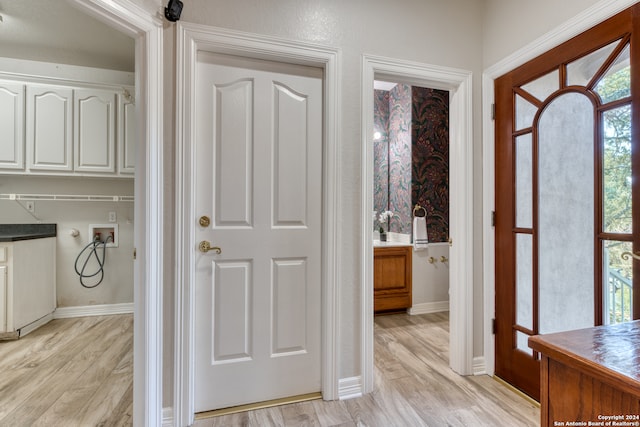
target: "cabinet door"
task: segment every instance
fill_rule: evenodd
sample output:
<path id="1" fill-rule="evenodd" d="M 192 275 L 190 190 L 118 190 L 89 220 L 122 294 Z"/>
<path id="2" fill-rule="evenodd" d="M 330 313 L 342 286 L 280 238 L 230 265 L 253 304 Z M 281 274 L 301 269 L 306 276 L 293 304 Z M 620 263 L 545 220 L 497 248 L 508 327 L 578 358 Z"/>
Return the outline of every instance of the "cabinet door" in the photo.
<path id="1" fill-rule="evenodd" d="M 22 84 L 10 82 L 0 82 L 0 168 L 4 169 L 19 170 L 24 169 L 24 87 Z"/>
<path id="2" fill-rule="evenodd" d="M 75 148 L 74 156 L 75 160 L 74 168 L 76 172 L 88 172 L 115 173 L 115 109 L 116 95 L 115 91 L 86 89 L 74 90 L 74 126 Z"/>
<path id="3" fill-rule="evenodd" d="M 29 169 L 33 171 L 72 171 L 73 140 L 72 121 L 72 90 L 68 88 L 51 86 L 27 85 L 27 129 L 26 134 Z"/>
<path id="4" fill-rule="evenodd" d="M 7 268 L 6 264 L 5 266 L 0 266 L 0 333 L 7 332 L 7 313 L 6 309 L 7 301 L 7 285 L 8 279 Z"/>
<path id="5" fill-rule="evenodd" d="M 120 174 L 134 174 L 135 170 L 135 164 L 137 140 L 136 110 L 134 100 L 131 94 L 134 90 L 130 89 L 128 93 L 118 95 L 118 169 Z"/>

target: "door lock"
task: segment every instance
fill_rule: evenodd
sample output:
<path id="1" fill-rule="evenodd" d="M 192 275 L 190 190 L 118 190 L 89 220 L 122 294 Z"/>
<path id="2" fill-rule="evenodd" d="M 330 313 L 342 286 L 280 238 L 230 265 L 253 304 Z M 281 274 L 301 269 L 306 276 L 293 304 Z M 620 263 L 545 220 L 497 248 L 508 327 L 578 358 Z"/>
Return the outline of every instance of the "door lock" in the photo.
<path id="1" fill-rule="evenodd" d="M 199 246 L 199 250 L 204 253 L 206 253 L 210 251 L 215 251 L 217 255 L 218 254 L 221 254 L 222 251 L 220 247 L 212 247 L 210 243 L 211 242 L 205 241 L 204 240 L 200 242 Z"/>
<path id="2" fill-rule="evenodd" d="M 210 218 L 207 216 L 202 216 L 199 218 L 199 222 L 200 226 L 204 227 L 208 227 L 210 224 Z"/>

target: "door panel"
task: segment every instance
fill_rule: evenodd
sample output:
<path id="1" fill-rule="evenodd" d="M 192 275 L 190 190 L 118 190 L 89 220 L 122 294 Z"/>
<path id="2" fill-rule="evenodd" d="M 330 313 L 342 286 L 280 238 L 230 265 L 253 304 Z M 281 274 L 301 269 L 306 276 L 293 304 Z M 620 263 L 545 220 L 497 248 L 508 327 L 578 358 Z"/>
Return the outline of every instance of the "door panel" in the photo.
<path id="1" fill-rule="evenodd" d="M 528 336 L 587 327 L 640 317 L 640 304 L 632 304 L 639 299 L 633 272 L 640 265 L 621 259 L 622 252 L 640 248 L 638 228 L 640 155 L 633 129 L 639 129 L 639 115 L 632 114 L 640 98 L 640 85 L 631 77 L 640 59 L 640 35 L 633 30 L 640 16 L 640 6 L 634 6 L 496 80 L 496 374 L 535 398 L 539 397 L 539 355 L 527 347 Z"/>
<path id="2" fill-rule="evenodd" d="M 195 399 L 197 412 L 320 391 L 321 387 L 320 354 L 322 151 L 322 74 L 320 70 L 304 67 L 291 67 L 263 61 L 251 61 L 219 55 L 201 54 L 197 63 L 196 138 L 196 213 L 212 217 L 210 225 L 196 229 L 196 239 L 221 248 L 222 252 L 199 253 L 196 258 L 196 370 Z"/>

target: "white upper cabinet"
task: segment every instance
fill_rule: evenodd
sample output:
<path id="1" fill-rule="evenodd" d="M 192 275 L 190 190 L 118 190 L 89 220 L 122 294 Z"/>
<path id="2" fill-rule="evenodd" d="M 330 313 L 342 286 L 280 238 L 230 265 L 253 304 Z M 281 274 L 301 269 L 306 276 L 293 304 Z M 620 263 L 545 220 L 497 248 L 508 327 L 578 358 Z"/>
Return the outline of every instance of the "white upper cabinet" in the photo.
<path id="1" fill-rule="evenodd" d="M 24 85 L 20 83 L 0 81 L 0 168 L 12 170 L 24 170 Z"/>
<path id="2" fill-rule="evenodd" d="M 115 173 L 115 133 L 116 93 L 111 91 L 92 89 L 80 89 L 74 91 L 74 125 L 75 155 L 74 170 L 80 172 L 92 172 Z"/>
<path id="3" fill-rule="evenodd" d="M 135 104 L 132 93 L 133 89 L 126 89 L 128 91 L 118 94 L 118 170 L 120 174 L 134 174 L 135 170 L 136 146 L 137 137 L 136 114 Z"/>
<path id="4" fill-rule="evenodd" d="M 58 176 L 134 177 L 135 172 L 137 135 L 134 78 L 134 73 L 112 70 L 20 60 L 4 60 L 0 76 L 0 174 L 24 174 Z M 33 74 L 24 74 L 25 69 L 32 70 Z"/>
<path id="5" fill-rule="evenodd" d="M 26 91 L 27 95 L 26 106 L 26 137 L 29 171 L 71 171 L 73 167 L 72 161 L 73 157 L 73 92 L 71 88 L 51 86 L 28 85 Z"/>

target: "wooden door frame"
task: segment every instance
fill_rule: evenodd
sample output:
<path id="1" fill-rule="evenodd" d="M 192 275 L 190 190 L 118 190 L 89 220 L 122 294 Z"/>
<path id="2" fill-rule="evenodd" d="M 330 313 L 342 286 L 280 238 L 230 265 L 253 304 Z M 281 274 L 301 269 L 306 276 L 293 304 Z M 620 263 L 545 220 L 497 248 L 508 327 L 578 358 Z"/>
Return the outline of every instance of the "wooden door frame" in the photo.
<path id="1" fill-rule="evenodd" d="M 495 341 L 492 329 L 492 320 L 495 316 L 495 236 L 492 221 L 492 213 L 495 209 L 495 134 L 493 114 L 495 79 L 554 48 L 637 3 L 637 0 L 603 0 L 574 17 L 550 32 L 537 39 L 485 70 L 482 77 L 483 89 L 482 109 L 483 115 L 483 270 L 484 339 L 483 341 L 485 362 L 487 374 L 493 376 L 495 371 Z"/>
<path id="2" fill-rule="evenodd" d="M 162 238 L 164 233 L 163 212 L 164 175 L 163 163 L 163 23 L 161 19 L 128 0 L 69 0 L 88 14 L 135 39 L 135 80 L 139 141 L 136 153 L 135 194 L 134 218 L 136 223 L 134 242 L 137 252 L 137 259 L 134 263 L 134 361 L 133 374 L 134 380 L 133 401 L 134 405 L 133 426 L 159 426 L 162 421 L 162 336 L 163 243 Z"/>
<path id="3" fill-rule="evenodd" d="M 195 228 L 194 173 L 193 160 L 195 113 L 195 73 L 198 51 L 228 54 L 249 58 L 318 67 L 324 70 L 323 112 L 324 116 L 323 128 L 322 261 L 322 299 L 321 303 L 322 323 L 321 340 L 322 374 L 322 393 L 325 400 L 338 399 L 338 368 L 339 344 L 338 315 L 339 311 L 338 278 L 338 225 L 341 182 L 337 152 L 339 145 L 339 76 L 340 50 L 318 45 L 189 23 L 178 23 L 176 49 L 176 220 L 176 270 L 174 372 L 174 426 L 191 425 L 194 421 L 194 405 L 195 353 L 194 332 Z"/>
<path id="4" fill-rule="evenodd" d="M 468 71 L 364 54 L 362 70 L 362 186 L 362 276 L 361 285 L 362 389 L 365 394 L 374 390 L 373 312 L 373 221 L 371 213 L 373 209 L 373 148 L 370 137 L 373 133 L 373 79 L 382 79 L 449 91 L 450 95 L 450 236 L 453 242 L 450 253 L 450 349 L 449 364 L 454 371 L 462 375 L 473 374 L 473 182 L 472 72 Z"/>

